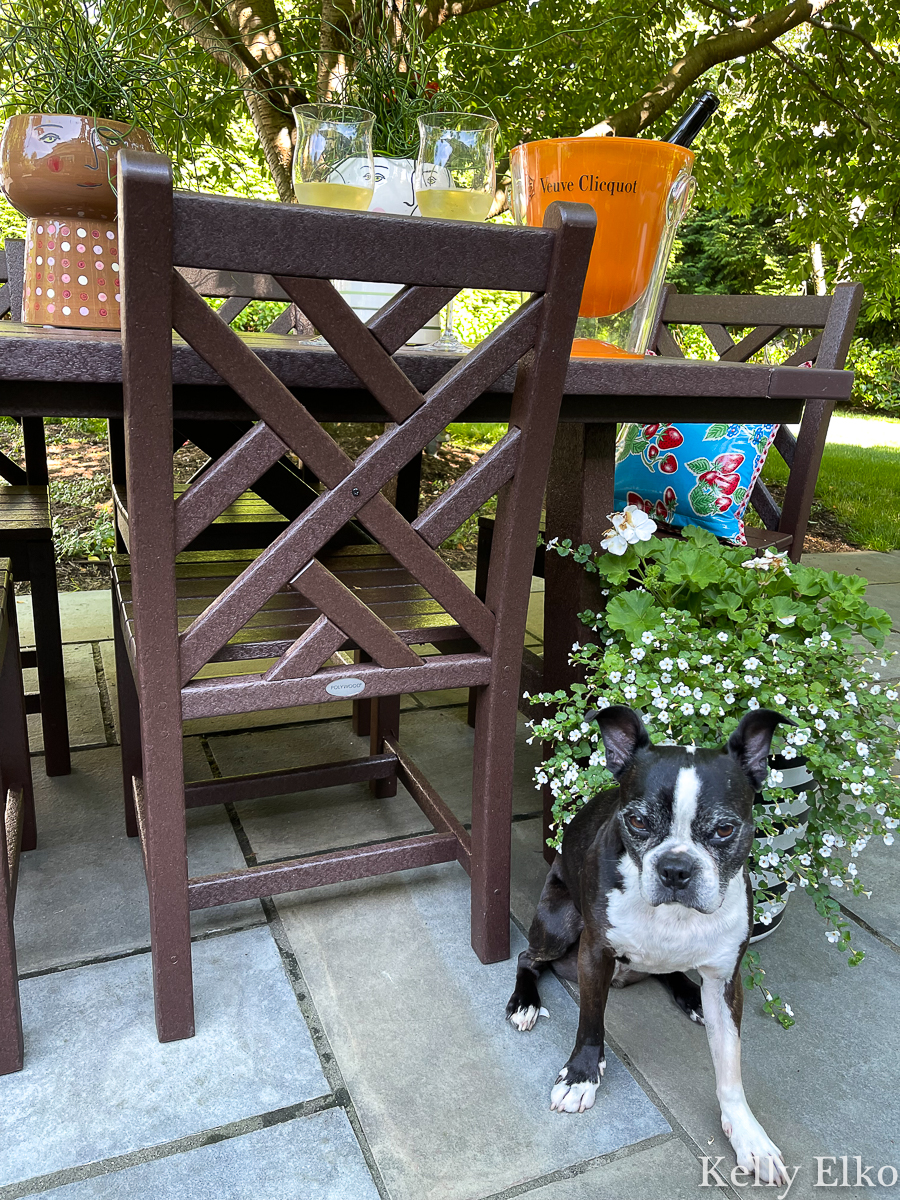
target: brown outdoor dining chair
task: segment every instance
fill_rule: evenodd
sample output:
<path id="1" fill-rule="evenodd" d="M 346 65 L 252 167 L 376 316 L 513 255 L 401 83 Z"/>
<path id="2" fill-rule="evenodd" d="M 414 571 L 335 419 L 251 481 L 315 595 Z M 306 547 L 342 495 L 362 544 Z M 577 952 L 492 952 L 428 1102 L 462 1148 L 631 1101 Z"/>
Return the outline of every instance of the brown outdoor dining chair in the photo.
<path id="1" fill-rule="evenodd" d="M 119 169 L 119 209 L 124 269 L 122 346 L 131 553 L 112 559 L 123 769 L 147 868 L 158 1035 L 163 1042 L 191 1036 L 194 1030 L 189 911 L 445 861 L 459 861 L 471 874 L 472 945 L 483 963 L 508 957 L 510 832 L 517 691 L 534 541 L 595 218 L 585 205 L 554 204 L 542 230 L 437 221 L 174 193 L 167 159 L 123 151 Z M 434 824 L 429 834 L 197 878 L 187 876 L 184 808 L 392 776 L 399 779 Z M 383 407 L 390 428 L 354 463 L 254 352 L 187 283 L 175 266 L 269 273 Z M 182 720 L 324 702 L 356 695 L 373 700 L 371 753 L 366 757 L 250 777 L 183 784 Z M 407 754 L 397 733 L 399 695 L 461 686 L 479 688 L 473 770 L 471 832 L 455 817 Z M 175 501 L 172 465 L 172 329 L 238 394 L 258 420 Z M 518 366 L 507 436 L 411 523 L 390 504 L 380 489 L 510 367 Z M 218 514 L 289 450 L 308 463 L 324 490 L 266 550 L 207 554 L 183 551 Z M 391 356 L 463 286 L 533 293 L 499 329 L 422 395 Z M 499 494 L 498 533 L 486 599 L 478 600 L 436 552 L 446 538 L 493 494 Z M 350 278 L 409 284 L 364 326 L 328 280 Z M 325 552 L 328 541 L 352 519 L 363 525 L 378 544 Z M 420 656 L 415 647 L 429 644 L 440 653 Z"/>
<path id="2" fill-rule="evenodd" d="M 23 1065 L 24 1044 L 19 996 L 14 923 L 14 916 L 20 853 L 36 847 L 35 814 L 12 576 L 9 559 L 0 559 L 0 727 L 0 1075 L 20 1070 Z"/>
<path id="3" fill-rule="evenodd" d="M 21 418 L 23 461 L 19 463 L 0 452 L 0 555 L 11 559 L 16 580 L 30 583 L 33 615 L 35 649 L 22 653 L 23 667 L 37 667 L 38 690 L 26 696 L 27 712 L 40 714 L 43 734 L 45 771 L 50 776 L 70 774 L 71 763 L 55 553 L 52 531 L 49 481 L 43 420 L 38 417 Z M 7 238 L 0 271 L 7 281 L 0 290 L 0 317 L 9 312 L 14 320 L 20 319 L 24 261 L 24 241 Z"/>

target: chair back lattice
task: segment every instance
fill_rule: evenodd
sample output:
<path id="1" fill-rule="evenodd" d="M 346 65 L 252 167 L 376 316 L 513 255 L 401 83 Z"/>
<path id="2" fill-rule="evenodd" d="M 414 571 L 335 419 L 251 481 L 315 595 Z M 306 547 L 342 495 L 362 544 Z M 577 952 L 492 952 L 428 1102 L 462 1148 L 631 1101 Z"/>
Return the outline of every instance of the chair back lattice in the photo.
<path id="1" fill-rule="evenodd" d="M 700 326 L 722 361 L 745 362 L 784 338 L 789 331 L 797 331 L 796 347 L 777 365 L 790 368 L 809 363 L 819 368 L 839 370 L 844 366 L 863 297 L 861 284 L 841 283 L 831 296 L 681 295 L 671 287 L 666 287 L 651 345 L 663 357 L 685 357 L 673 331 L 679 326 Z M 783 506 L 779 506 L 761 478 L 757 478 L 750 500 L 766 529 L 781 536 L 769 541 L 788 549 L 796 562 L 801 554 L 834 400 L 816 399 L 806 401 L 798 437 L 782 424 L 773 444 L 790 471 Z"/>
<path id="2" fill-rule="evenodd" d="M 123 372 L 131 525 L 131 565 L 138 677 L 175 655 L 186 714 L 221 701 L 223 688 L 242 686 L 259 708 L 329 698 L 319 690 L 284 687 L 313 676 L 328 681 L 327 661 L 348 641 L 373 660 L 353 672 L 381 671 L 380 694 L 417 690 L 428 683 L 401 680 L 396 672 L 427 676 L 429 665 L 315 556 L 353 518 L 448 612 L 477 650 L 453 656 L 480 683 L 497 643 L 507 595 L 519 575 L 527 579 L 594 220 L 586 205 L 553 205 L 543 229 L 519 229 L 344 212 L 172 192 L 169 162 L 157 156 L 124 151 L 120 158 L 120 217 L 123 254 Z M 211 309 L 176 267 L 268 276 L 315 326 L 378 402 L 391 426 L 354 462 L 235 332 Z M 175 556 L 288 451 L 295 453 L 323 484 L 323 492 L 179 634 L 176 615 Z M 174 501 L 172 486 L 172 334 L 173 328 L 259 418 L 246 434 Z M 380 490 L 441 431 L 515 364 L 519 364 L 508 434 L 413 522 L 405 521 Z M 422 395 L 391 356 L 463 286 L 515 290 L 533 294 L 504 324 Z M 263 674 L 234 680 L 194 678 L 286 584 L 310 601 L 322 614 Z M 498 544 L 484 603 L 476 597 L 437 554 L 437 547 L 487 500 L 499 491 Z M 365 326 L 331 284 L 331 278 L 360 278 L 408 285 Z"/>

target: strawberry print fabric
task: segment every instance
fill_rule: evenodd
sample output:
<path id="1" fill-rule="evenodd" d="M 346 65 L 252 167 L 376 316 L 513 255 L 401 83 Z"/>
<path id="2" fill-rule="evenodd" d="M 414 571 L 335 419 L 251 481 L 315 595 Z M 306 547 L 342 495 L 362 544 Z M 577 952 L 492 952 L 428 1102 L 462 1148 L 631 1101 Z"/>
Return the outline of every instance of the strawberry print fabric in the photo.
<path id="1" fill-rule="evenodd" d="M 654 518 L 675 526 L 697 524 L 739 545 L 746 545 L 743 518 L 754 485 L 779 426 L 773 424 L 709 424 L 622 424 L 617 439 L 615 487 L 615 505 L 617 510 L 634 503 Z"/>

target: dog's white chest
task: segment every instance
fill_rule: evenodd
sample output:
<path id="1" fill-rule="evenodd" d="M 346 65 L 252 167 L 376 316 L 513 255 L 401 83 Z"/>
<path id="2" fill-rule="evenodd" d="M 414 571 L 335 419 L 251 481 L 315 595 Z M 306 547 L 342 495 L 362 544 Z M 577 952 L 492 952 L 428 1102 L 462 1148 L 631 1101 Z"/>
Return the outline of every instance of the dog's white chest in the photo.
<path id="1" fill-rule="evenodd" d="M 714 913 L 705 914 L 678 904 L 666 904 L 653 907 L 641 895 L 638 869 L 626 854 L 618 866 L 625 883 L 624 891 L 612 890 L 607 897 L 608 938 L 618 956 L 625 956 L 634 969 L 650 973 L 684 971 L 701 966 L 718 967 L 729 974 L 734 965 L 736 953 L 746 934 L 748 920 L 744 880 L 739 874 L 730 881 L 722 905 Z"/>

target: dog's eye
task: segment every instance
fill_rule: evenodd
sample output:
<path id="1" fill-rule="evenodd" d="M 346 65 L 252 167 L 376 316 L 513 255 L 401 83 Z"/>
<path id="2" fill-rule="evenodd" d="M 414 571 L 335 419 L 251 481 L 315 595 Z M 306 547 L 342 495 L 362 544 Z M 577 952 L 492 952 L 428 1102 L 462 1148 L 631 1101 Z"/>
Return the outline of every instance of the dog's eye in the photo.
<path id="1" fill-rule="evenodd" d="M 717 826 L 714 832 L 717 837 L 723 840 L 728 839 L 734 832 L 735 827 L 732 823 L 724 822 Z"/>
<path id="2" fill-rule="evenodd" d="M 627 817 L 627 821 L 632 828 L 638 831 L 646 831 L 647 825 L 643 817 L 638 814 L 629 814 Z"/>

